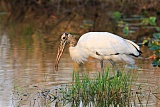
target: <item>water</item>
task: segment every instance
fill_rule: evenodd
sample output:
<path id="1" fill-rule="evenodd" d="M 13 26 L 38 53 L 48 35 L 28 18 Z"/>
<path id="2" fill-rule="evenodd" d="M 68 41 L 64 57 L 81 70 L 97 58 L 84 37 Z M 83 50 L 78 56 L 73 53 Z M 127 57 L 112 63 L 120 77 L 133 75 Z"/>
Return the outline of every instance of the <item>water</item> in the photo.
<path id="1" fill-rule="evenodd" d="M 27 49 L 23 47 L 19 48 L 12 46 L 15 44 L 11 44 L 9 39 L 7 35 L 3 33 L 0 37 L 1 37 L 0 42 L 0 97 L 1 95 L 0 100 L 1 107 L 9 107 L 14 105 L 12 103 L 13 99 L 13 94 L 14 90 L 22 91 L 28 91 L 28 90 L 32 92 L 32 87 L 35 92 L 37 89 L 33 87 L 38 87 L 39 89 L 50 88 L 55 86 L 53 85 L 58 85 L 62 83 L 67 83 L 71 81 L 72 71 L 72 67 L 68 69 L 67 68 L 61 69 L 57 72 L 54 71 L 54 64 L 56 54 L 51 51 L 41 52 L 40 51 L 40 47 L 36 46 L 32 46 L 35 48 L 31 48 Z M 68 66 L 67 62 L 64 66 L 67 64 Z"/>

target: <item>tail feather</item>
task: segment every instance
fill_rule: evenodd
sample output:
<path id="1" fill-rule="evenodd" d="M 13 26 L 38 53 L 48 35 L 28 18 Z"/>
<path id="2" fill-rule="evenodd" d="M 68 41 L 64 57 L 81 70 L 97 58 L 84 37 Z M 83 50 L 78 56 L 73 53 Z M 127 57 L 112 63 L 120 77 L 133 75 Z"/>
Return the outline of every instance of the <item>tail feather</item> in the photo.
<path id="1" fill-rule="evenodd" d="M 139 46 L 135 43 L 129 40 L 126 39 L 124 39 L 135 47 L 140 51 L 140 50 Z"/>
<path id="2" fill-rule="evenodd" d="M 139 53 L 139 57 L 142 53 L 140 50 L 139 46 L 135 43 L 129 40 L 125 39 L 126 41 L 134 46 Z"/>

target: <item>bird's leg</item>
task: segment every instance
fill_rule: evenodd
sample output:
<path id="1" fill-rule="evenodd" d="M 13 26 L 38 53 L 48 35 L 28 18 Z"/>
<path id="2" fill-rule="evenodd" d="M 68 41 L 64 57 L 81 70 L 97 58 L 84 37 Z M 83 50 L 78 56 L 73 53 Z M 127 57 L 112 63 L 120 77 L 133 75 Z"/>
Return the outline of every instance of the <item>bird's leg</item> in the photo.
<path id="1" fill-rule="evenodd" d="M 116 70 L 117 72 L 117 76 L 121 75 L 120 74 L 120 73 L 119 69 L 118 69 L 113 61 L 114 60 L 109 59 L 111 60 L 109 60 L 112 65 Z"/>
<path id="2" fill-rule="evenodd" d="M 101 67 L 102 75 L 104 75 L 104 69 L 103 60 L 101 60 L 100 63 Z"/>

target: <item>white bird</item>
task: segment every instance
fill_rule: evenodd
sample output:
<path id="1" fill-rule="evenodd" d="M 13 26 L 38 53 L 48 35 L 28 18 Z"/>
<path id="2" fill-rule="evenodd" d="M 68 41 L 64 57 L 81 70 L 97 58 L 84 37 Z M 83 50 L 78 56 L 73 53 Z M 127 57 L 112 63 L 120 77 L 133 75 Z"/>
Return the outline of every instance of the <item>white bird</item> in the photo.
<path id="1" fill-rule="evenodd" d="M 78 63 L 83 63 L 88 60 L 86 59 L 90 56 L 92 57 L 100 60 L 101 67 L 103 70 L 103 60 L 109 60 L 113 66 L 115 66 L 114 62 L 120 61 L 125 62 L 128 64 L 129 64 L 133 65 L 135 62 L 133 58 L 133 57 L 137 57 L 141 55 L 141 52 L 139 46 L 130 40 L 124 39 L 114 34 L 106 32 L 89 32 L 84 34 L 80 37 L 80 38 L 78 42 L 77 43 L 75 37 L 70 34 L 66 33 L 65 33 L 61 36 L 61 40 L 56 59 L 55 70 L 58 70 L 58 65 L 59 61 L 64 49 L 66 44 L 69 44 L 69 51 L 71 59 Z"/>

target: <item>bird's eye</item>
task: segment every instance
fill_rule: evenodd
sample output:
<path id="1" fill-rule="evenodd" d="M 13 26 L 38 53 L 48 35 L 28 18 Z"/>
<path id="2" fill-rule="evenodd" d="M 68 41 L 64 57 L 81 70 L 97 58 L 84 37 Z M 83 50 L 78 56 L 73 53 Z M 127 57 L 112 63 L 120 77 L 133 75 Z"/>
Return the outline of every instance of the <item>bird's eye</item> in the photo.
<path id="1" fill-rule="evenodd" d="M 67 38 L 65 37 L 61 38 L 63 39 Z"/>

